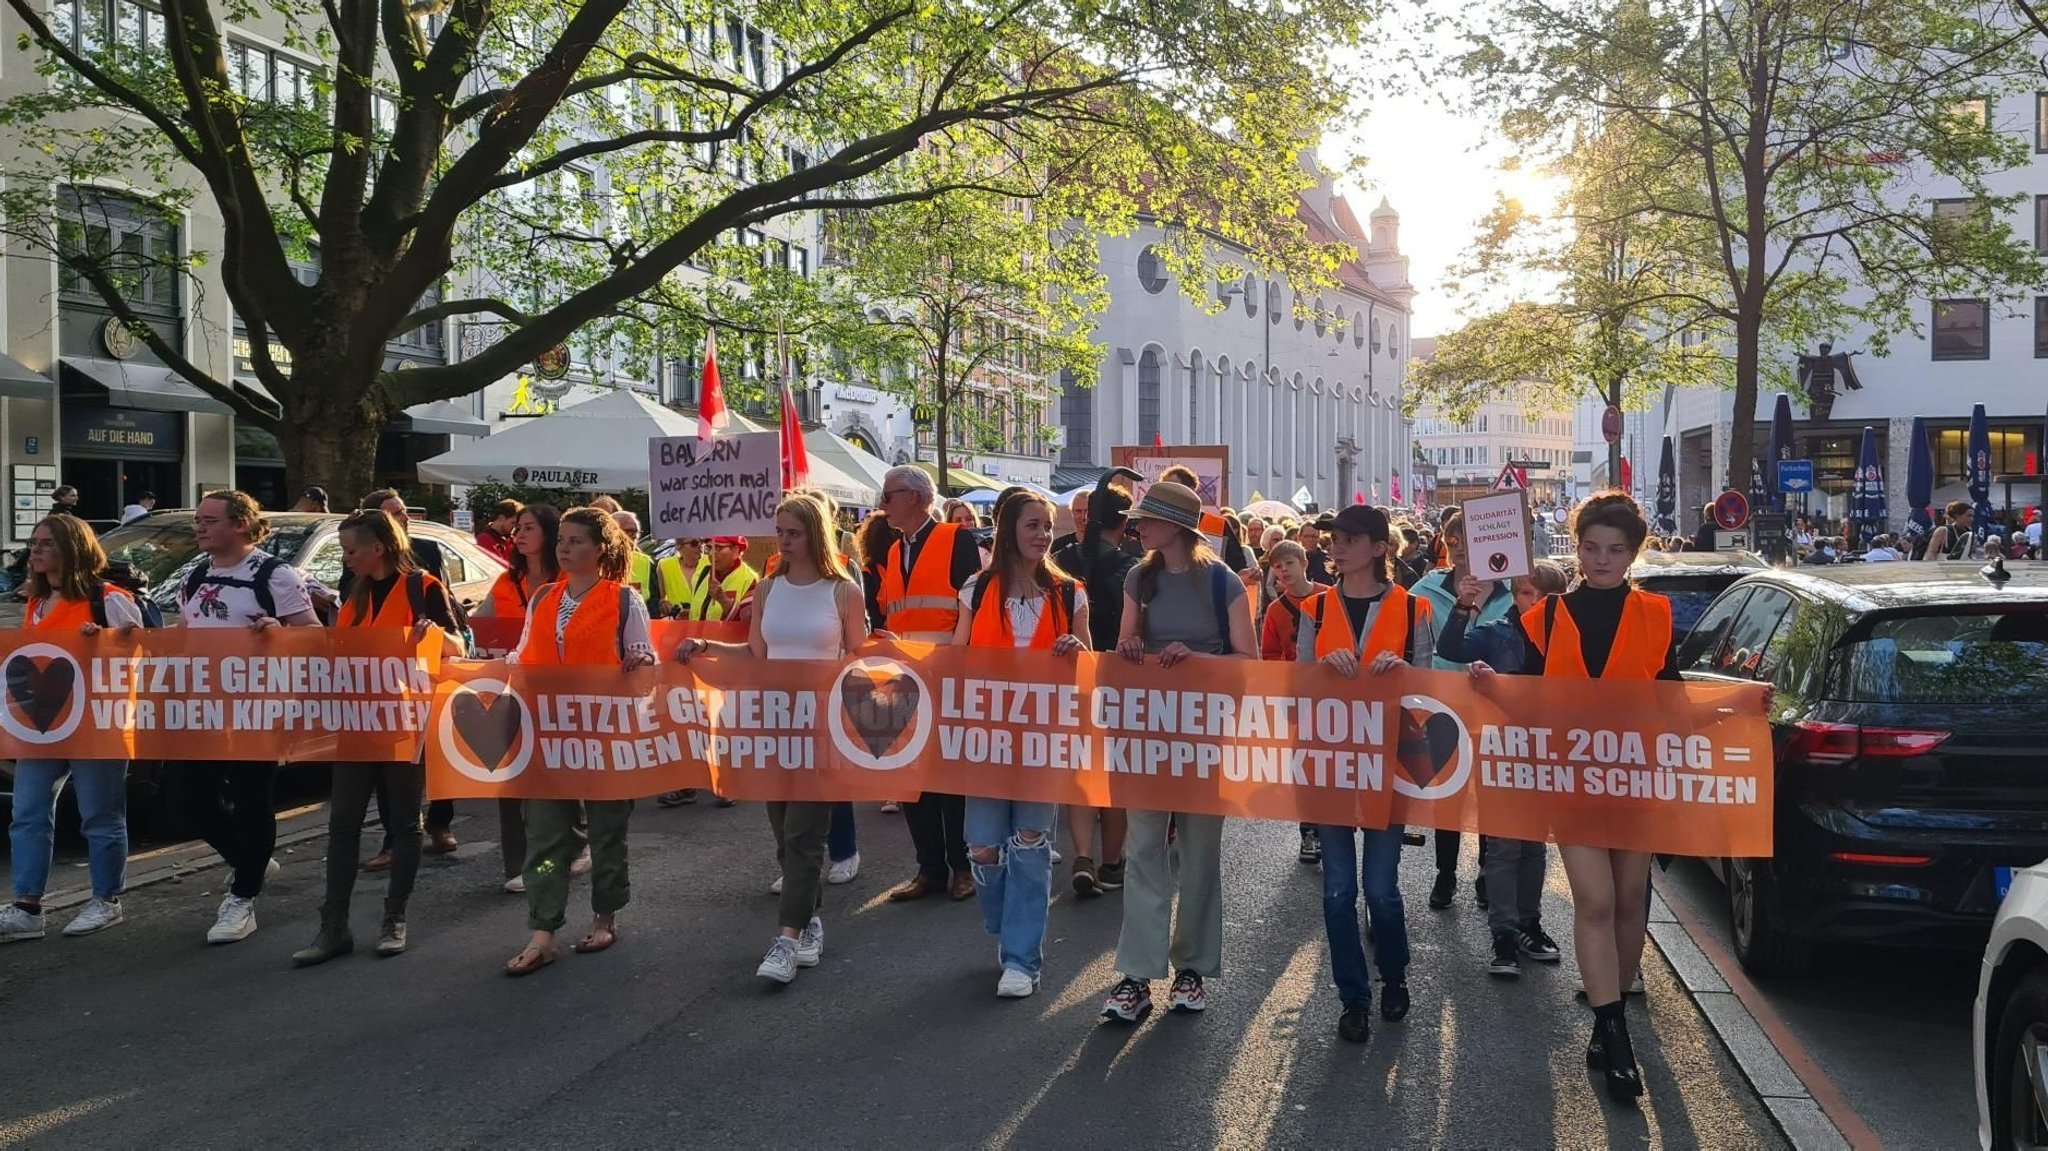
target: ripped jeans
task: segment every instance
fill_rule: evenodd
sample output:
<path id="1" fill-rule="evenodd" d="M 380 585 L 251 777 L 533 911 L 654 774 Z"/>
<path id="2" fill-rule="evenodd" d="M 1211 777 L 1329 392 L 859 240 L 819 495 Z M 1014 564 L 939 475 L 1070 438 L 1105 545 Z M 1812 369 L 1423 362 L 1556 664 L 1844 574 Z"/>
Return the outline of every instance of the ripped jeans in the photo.
<path id="1" fill-rule="evenodd" d="M 971 797 L 966 798 L 964 834 L 986 930 L 1000 939 L 1001 966 L 1035 977 L 1040 973 L 1050 891 L 1052 830 L 1058 817 L 1057 805 Z"/>

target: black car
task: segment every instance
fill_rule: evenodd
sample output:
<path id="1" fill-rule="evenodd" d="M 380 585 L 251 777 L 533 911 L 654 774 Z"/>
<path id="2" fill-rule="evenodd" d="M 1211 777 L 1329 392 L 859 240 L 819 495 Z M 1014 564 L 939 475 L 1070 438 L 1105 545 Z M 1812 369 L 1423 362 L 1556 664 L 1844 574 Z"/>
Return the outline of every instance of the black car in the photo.
<path id="1" fill-rule="evenodd" d="M 1737 581 L 1769 566 L 1760 556 L 1749 552 L 1644 552 L 1630 569 L 1629 578 L 1640 588 L 1667 597 L 1673 606 L 1673 647 L 1680 647 L 1714 599 Z"/>
<path id="2" fill-rule="evenodd" d="M 1793 973 L 1810 965 L 1813 942 L 1824 939 L 1903 945 L 1981 946 L 1998 906 L 2002 872 L 2048 859 L 2048 749 L 2041 726 L 2048 715 L 2048 566 L 2021 562 L 2008 570 L 1969 563 L 1887 564 L 1763 571 L 1746 577 L 1713 602 L 1681 649 L 1678 666 L 1688 679 L 1765 681 L 1775 686 L 1771 709 L 1776 765 L 1775 857 L 1713 861 L 1727 885 L 1738 959 L 1757 973 Z"/>

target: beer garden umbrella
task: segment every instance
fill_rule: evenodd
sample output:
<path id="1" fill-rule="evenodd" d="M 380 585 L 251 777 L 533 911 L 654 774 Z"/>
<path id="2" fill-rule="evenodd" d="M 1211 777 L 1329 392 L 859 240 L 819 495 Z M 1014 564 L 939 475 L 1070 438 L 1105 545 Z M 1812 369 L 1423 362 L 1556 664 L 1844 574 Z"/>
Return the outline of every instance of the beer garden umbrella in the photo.
<path id="1" fill-rule="evenodd" d="M 1850 508 L 1850 518 L 1866 525 L 1875 525 L 1881 529 L 1887 519 L 1887 503 L 1883 471 L 1879 464 L 1875 428 L 1866 424 L 1862 435 Z"/>
<path id="2" fill-rule="evenodd" d="M 1785 497 L 1778 472 L 1778 463 L 1793 458 L 1792 415 L 1791 402 L 1788 393 L 1778 392 L 1776 398 L 1769 439 L 1770 466 L 1767 477 L 1771 507 L 1782 512 L 1785 507 Z"/>
<path id="3" fill-rule="evenodd" d="M 1924 417 L 1915 417 L 1912 425 L 1905 493 L 1911 507 L 1910 519 L 1925 533 L 1932 531 L 1933 521 L 1929 508 L 1933 498 L 1933 466 Z"/>
<path id="4" fill-rule="evenodd" d="M 1968 492 L 1975 512 L 1974 536 L 1981 541 L 1991 529 L 1996 514 L 1988 502 L 1992 483 L 1992 470 L 1987 413 L 1984 404 L 1973 404 L 1968 430 L 1966 471 Z"/>
<path id="5" fill-rule="evenodd" d="M 1676 502 L 1675 447 L 1673 438 L 1667 435 L 1662 438 L 1656 493 L 1655 509 L 1660 529 L 1667 532 L 1676 530 Z"/>

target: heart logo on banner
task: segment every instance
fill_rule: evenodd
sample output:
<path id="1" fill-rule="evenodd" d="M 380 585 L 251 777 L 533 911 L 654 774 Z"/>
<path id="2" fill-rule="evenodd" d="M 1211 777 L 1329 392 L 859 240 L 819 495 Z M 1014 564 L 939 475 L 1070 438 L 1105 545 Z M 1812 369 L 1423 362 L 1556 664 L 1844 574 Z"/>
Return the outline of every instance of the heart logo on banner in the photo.
<path id="1" fill-rule="evenodd" d="M 874 669 L 851 670 L 841 681 L 841 698 L 848 720 L 870 754 L 880 759 L 896 745 L 917 714 L 922 695 L 918 683 L 906 675 L 878 675 Z"/>
<path id="2" fill-rule="evenodd" d="M 1427 788 L 1452 761 L 1459 751 L 1461 739 L 1459 724 L 1453 716 L 1444 712 L 1421 712 L 1405 707 L 1401 714 L 1401 733 L 1398 757 L 1408 776 L 1419 786 Z"/>
<path id="3" fill-rule="evenodd" d="M 8 697 L 37 731 L 47 734 L 67 712 L 76 680 L 76 665 L 65 659 L 38 659 L 23 655 L 14 655 L 4 666 Z"/>
<path id="4" fill-rule="evenodd" d="M 523 705 L 518 697 L 510 694 L 499 694 L 486 703 L 480 695 L 465 692 L 456 696 L 450 705 L 455 729 L 480 766 L 489 771 L 497 771 L 503 768 L 508 757 L 519 742 L 525 718 Z"/>

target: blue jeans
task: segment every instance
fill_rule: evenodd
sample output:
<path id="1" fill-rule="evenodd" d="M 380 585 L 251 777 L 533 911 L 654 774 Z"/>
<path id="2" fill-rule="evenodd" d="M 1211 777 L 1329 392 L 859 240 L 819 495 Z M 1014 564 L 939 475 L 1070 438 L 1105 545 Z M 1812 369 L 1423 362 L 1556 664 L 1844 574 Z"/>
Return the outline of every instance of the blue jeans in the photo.
<path id="1" fill-rule="evenodd" d="M 126 813 L 125 761 L 46 760 L 16 760 L 10 838 L 14 895 L 19 899 L 40 900 L 45 893 L 52 860 L 55 800 L 67 775 L 73 778 L 83 834 L 88 843 L 89 873 L 94 898 L 114 899 L 124 892 L 128 845 Z"/>
<path id="2" fill-rule="evenodd" d="M 854 805 L 850 802 L 838 802 L 833 805 L 828 833 L 828 857 L 831 862 L 843 862 L 857 853 L 857 844 Z"/>
<path id="3" fill-rule="evenodd" d="M 1058 805 L 966 797 L 964 833 L 986 931 L 999 937 L 1002 966 L 1035 977 L 1040 973 L 1051 881 L 1051 830 L 1058 816 Z M 977 848 L 999 848 L 1000 861 L 989 864 L 972 861 Z M 1020 842 L 1017 831 L 1038 831 L 1037 843 Z"/>
<path id="4" fill-rule="evenodd" d="M 1322 846 L 1323 908 L 1333 973 L 1341 1001 L 1346 1006 L 1370 1007 L 1372 994 L 1357 908 L 1361 886 L 1372 928 L 1375 960 L 1382 982 L 1404 981 L 1410 954 L 1404 907 L 1398 885 L 1398 868 L 1404 828 L 1400 826 L 1371 830 L 1322 825 L 1317 827 Z"/>

